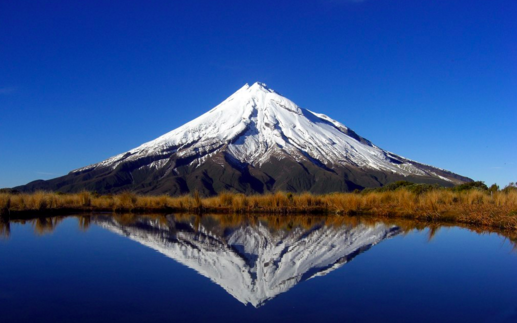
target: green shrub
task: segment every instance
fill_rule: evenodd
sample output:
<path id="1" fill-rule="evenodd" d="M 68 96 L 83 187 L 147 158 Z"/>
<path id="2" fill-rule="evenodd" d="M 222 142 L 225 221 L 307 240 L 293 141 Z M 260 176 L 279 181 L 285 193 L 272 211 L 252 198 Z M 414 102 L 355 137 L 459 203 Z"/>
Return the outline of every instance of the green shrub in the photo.
<path id="1" fill-rule="evenodd" d="M 488 191 L 488 187 L 485 185 L 483 181 L 476 181 L 474 182 L 470 182 L 457 185 L 452 188 L 452 191 L 457 192 L 467 191 L 475 189 L 483 191 Z"/>

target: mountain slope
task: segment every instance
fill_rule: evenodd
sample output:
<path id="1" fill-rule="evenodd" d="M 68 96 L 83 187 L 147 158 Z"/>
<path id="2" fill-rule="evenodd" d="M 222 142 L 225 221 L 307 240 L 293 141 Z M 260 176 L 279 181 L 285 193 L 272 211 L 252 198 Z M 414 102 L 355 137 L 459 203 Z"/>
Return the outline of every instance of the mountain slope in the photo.
<path id="1" fill-rule="evenodd" d="M 150 142 L 101 162 L 75 170 L 65 176 L 47 181 L 37 181 L 17 188 L 26 191 L 41 189 L 59 190 L 67 192 L 85 189 L 94 190 L 104 193 L 131 190 L 142 193 L 157 193 L 182 194 L 196 189 L 207 195 L 229 190 L 250 193 L 262 193 L 276 190 L 325 192 L 346 191 L 366 187 L 377 187 L 396 180 L 405 180 L 450 185 L 471 180 L 459 175 L 410 160 L 381 149 L 342 124 L 324 115 L 302 108 L 261 83 L 256 83 L 251 86 L 246 85 L 213 109 L 188 123 Z"/>

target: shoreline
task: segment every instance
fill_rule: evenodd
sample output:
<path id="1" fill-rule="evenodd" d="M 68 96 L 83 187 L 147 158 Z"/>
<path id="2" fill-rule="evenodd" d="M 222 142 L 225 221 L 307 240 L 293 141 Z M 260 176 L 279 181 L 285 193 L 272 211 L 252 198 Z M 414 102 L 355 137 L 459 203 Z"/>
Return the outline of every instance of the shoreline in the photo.
<path id="1" fill-rule="evenodd" d="M 268 215 L 303 215 L 374 216 L 384 218 L 412 219 L 430 223 L 440 222 L 492 227 L 500 229 L 517 231 L 517 191 L 489 193 L 476 190 L 461 192 L 452 192 L 448 190 L 436 190 L 419 194 L 403 189 L 387 192 L 370 192 L 365 194 L 349 193 L 336 193 L 324 195 L 313 195 L 309 193 L 296 194 L 281 192 L 273 194 L 247 196 L 243 194 L 231 193 L 223 193 L 213 197 L 202 198 L 195 193 L 178 197 L 137 195 L 129 192 L 113 195 L 98 195 L 87 191 L 73 194 L 59 194 L 51 192 L 43 192 L 15 194 L 4 193 L 0 194 L 0 215 L 5 218 L 16 219 L 25 219 L 44 215 L 53 216 L 76 214 L 103 213 L 121 214 L 126 213 L 142 214 L 151 213 L 233 214 Z"/>
<path id="2" fill-rule="evenodd" d="M 363 224 L 370 225 L 380 222 L 401 227 L 404 231 L 429 229 L 430 240 L 440 228 L 451 228 L 455 227 L 469 230 L 479 234 L 492 233 L 498 234 L 507 238 L 512 242 L 517 250 L 517 230 L 488 225 L 446 221 L 434 219 L 382 216 L 371 214 L 341 215 L 333 214 L 306 214 L 294 213 L 288 214 L 244 213 L 203 213 L 199 214 L 189 213 L 152 213 L 94 212 L 85 211 L 80 213 L 44 212 L 26 213 L 22 216 L 0 217 L 0 239 L 3 235 L 9 237 L 9 224 L 24 223 L 32 223 L 41 228 L 43 233 L 53 231 L 57 223 L 66 218 L 77 218 L 83 227 L 87 228 L 92 218 L 97 217 L 112 217 L 117 221 L 129 222 L 140 217 L 149 217 L 155 219 L 164 219 L 171 215 L 178 218 L 193 217 L 212 217 L 225 224 L 231 226 L 242 221 L 265 221 L 277 228 L 290 228 L 294 225 L 313 225 L 319 221 L 323 221 L 328 225 L 354 225 Z"/>

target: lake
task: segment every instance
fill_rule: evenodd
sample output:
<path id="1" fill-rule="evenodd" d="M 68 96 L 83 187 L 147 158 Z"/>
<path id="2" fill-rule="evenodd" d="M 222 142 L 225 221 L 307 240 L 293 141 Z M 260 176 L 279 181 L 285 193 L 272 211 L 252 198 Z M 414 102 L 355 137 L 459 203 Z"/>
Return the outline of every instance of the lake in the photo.
<path id="1" fill-rule="evenodd" d="M 192 322 L 492 322 L 517 322 L 517 249 L 510 239 L 495 233 L 481 233 L 458 227 L 429 226 L 406 220 L 390 221 L 372 218 L 344 217 L 205 215 L 116 215 L 99 215 L 89 216 L 50 217 L 24 221 L 3 221 L 0 227 L 0 322 L 130 322 L 157 321 Z"/>

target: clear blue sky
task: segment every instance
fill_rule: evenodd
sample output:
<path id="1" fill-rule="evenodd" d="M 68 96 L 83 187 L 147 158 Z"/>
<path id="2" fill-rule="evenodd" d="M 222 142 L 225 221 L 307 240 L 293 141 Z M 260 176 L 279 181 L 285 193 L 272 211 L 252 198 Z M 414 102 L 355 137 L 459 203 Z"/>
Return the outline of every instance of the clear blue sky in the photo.
<path id="1" fill-rule="evenodd" d="M 128 150 L 167 132 L 206 112 L 246 83 L 263 82 L 305 108 L 328 115 L 348 126 L 380 147 L 414 160 L 449 170 L 491 184 L 495 182 L 502 186 L 517 180 L 517 0 L 425 0 L 197 1 L 0 1 L 0 187 L 10 187 L 38 179 L 49 179 Z"/>

